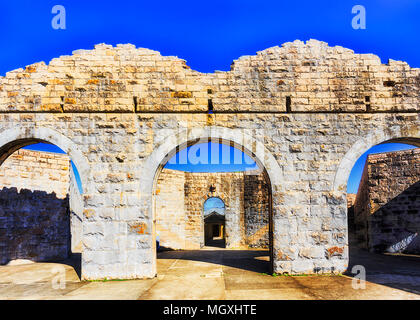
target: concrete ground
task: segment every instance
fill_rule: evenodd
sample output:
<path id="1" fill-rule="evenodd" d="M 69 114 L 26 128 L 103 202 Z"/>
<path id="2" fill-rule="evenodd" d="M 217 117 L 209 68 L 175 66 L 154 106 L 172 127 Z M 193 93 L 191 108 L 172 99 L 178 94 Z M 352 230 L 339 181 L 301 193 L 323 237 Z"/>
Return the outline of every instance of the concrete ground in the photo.
<path id="1" fill-rule="evenodd" d="M 267 251 L 255 250 L 240 251 L 208 247 L 202 250 L 190 251 L 166 251 L 158 254 L 158 275 L 155 279 L 139 280 L 95 282 L 81 282 L 77 273 L 78 265 L 74 259 L 63 263 L 37 263 L 9 266 L 0 266 L 0 299 L 166 299 L 238 299 L 242 300 L 295 299 L 315 300 L 322 299 L 413 299 L 420 300 L 420 256 L 395 256 L 377 255 L 361 251 L 351 254 L 349 271 L 355 265 L 363 265 L 366 269 L 367 279 L 366 288 L 357 290 L 352 288 L 352 274 L 340 276 L 275 276 L 267 275 L 269 263 Z"/>

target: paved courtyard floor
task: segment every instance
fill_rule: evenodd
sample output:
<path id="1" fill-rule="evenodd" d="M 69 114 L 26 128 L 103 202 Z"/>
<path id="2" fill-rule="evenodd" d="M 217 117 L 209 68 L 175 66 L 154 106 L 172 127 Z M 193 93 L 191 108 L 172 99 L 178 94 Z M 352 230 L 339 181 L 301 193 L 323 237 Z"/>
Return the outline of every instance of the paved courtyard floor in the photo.
<path id="1" fill-rule="evenodd" d="M 367 276 L 366 289 L 355 290 L 352 286 L 352 275 L 332 276 L 273 276 L 267 274 L 269 264 L 267 251 L 255 250 L 240 251 L 207 247 L 201 250 L 191 251 L 166 251 L 158 254 L 158 276 L 153 279 L 142 280 L 83 282 L 79 280 L 77 263 L 73 260 L 62 263 L 35 263 L 11 266 L 0 266 L 0 299 L 159 299 L 239 299 L 243 300 L 262 299 L 304 299 L 308 300 L 329 299 L 420 299 L 420 256 L 390 256 L 373 254 L 361 251 L 351 254 L 349 271 L 355 265 L 365 265 Z M 60 286 L 60 276 L 65 270 L 65 285 Z"/>

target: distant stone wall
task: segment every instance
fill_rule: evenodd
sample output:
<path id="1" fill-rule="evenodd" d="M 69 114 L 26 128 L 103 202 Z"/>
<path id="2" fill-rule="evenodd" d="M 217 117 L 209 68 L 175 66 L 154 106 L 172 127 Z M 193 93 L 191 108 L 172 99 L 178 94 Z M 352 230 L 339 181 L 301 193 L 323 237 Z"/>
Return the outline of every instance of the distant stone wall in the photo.
<path id="1" fill-rule="evenodd" d="M 226 172 L 198 173 L 186 172 L 185 192 L 186 204 L 185 210 L 188 223 L 187 235 L 190 240 L 188 244 L 187 248 L 198 248 L 204 245 L 204 226 L 203 222 L 204 216 L 204 212 L 203 207 L 206 200 L 212 197 L 218 197 L 225 203 L 225 239 L 227 248 L 238 248 L 244 245 L 244 227 L 243 184 L 243 172 Z M 213 191 L 210 190 L 213 186 Z"/>
<path id="2" fill-rule="evenodd" d="M 348 236 L 349 244 L 354 244 L 355 240 L 354 223 L 355 225 L 354 218 L 354 205 L 356 198 L 356 194 L 348 193 L 347 194 L 347 206 L 348 226 Z"/>
<path id="3" fill-rule="evenodd" d="M 15 259 L 29 259 L 35 261 L 45 261 L 66 258 L 70 251 L 70 239 L 69 190 L 69 173 L 70 161 L 67 155 L 26 150 L 21 149 L 10 156 L 0 167 L 0 263 L 4 264 Z"/>
<path id="4" fill-rule="evenodd" d="M 204 211 L 203 207 L 206 200 L 212 197 L 219 197 L 225 204 L 225 224 L 226 248 L 263 247 L 268 248 L 268 234 L 269 212 L 268 202 L 269 190 L 262 174 L 251 174 L 244 172 L 223 172 L 207 173 L 185 172 L 167 169 L 163 169 L 158 178 L 156 190 L 156 227 L 161 246 L 177 249 L 198 249 L 204 245 Z"/>
<path id="5" fill-rule="evenodd" d="M 0 167 L 0 187 L 15 187 L 19 190 L 23 188 L 35 191 L 44 191 L 48 193 L 55 193 L 58 198 L 67 198 L 70 178 L 69 172 L 70 168 L 70 158 L 65 154 L 61 154 L 48 152 L 20 149 L 11 155 Z"/>
<path id="6" fill-rule="evenodd" d="M 154 204 L 156 207 L 156 231 L 160 246 L 162 247 L 174 249 L 185 249 L 185 233 L 186 223 L 184 205 L 184 189 L 185 179 L 184 172 L 164 169 L 158 178 L 157 185 L 155 192 L 155 197 Z"/>
<path id="7" fill-rule="evenodd" d="M 245 211 L 244 209 L 245 217 L 245 230 L 246 244 L 250 247 L 261 247 L 268 248 L 269 244 L 269 187 L 262 174 L 257 175 L 253 174 L 244 174 L 244 201 Z"/>
<path id="8" fill-rule="evenodd" d="M 350 208 L 353 206 L 356 198 L 356 194 L 350 193 L 348 193 L 347 196 L 347 207 Z"/>
<path id="9" fill-rule="evenodd" d="M 369 155 L 366 163 L 354 206 L 356 236 L 358 245 L 369 250 L 379 252 L 396 252 L 401 251 L 413 253 L 420 253 L 420 239 L 416 233 L 420 233 L 420 148 L 416 149 Z"/>

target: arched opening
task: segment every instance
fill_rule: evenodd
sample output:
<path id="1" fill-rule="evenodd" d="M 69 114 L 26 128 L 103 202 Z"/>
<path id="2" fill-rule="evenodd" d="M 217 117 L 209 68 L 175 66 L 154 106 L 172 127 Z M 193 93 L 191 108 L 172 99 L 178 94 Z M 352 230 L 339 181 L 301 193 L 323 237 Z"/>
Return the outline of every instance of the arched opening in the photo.
<path id="1" fill-rule="evenodd" d="M 0 265 L 40 262 L 58 262 L 72 266 L 80 278 L 81 274 L 82 230 L 83 192 L 81 178 L 75 164 L 67 153 L 58 146 L 43 139 L 31 138 L 24 138 L 11 141 L 0 147 L 0 202 L 1 238 Z"/>
<path id="2" fill-rule="evenodd" d="M 420 279 L 420 273 L 418 266 L 420 258 L 420 138 L 398 138 L 388 140 L 370 147 L 360 156 L 356 157 L 349 176 L 347 185 L 348 224 L 349 253 L 350 257 L 349 266 L 349 273 L 355 265 L 362 265 L 365 269 L 367 276 L 366 280 L 417 293 L 420 293 L 420 282 L 412 279 Z"/>
<path id="3" fill-rule="evenodd" d="M 204 236 L 205 246 L 214 247 L 225 248 L 226 246 L 225 237 L 226 239 L 225 228 L 225 205 L 222 199 L 218 197 L 210 197 L 204 202 L 203 206 L 204 230 Z"/>
<path id="4" fill-rule="evenodd" d="M 170 250 L 187 253 L 190 260 L 201 260 L 203 253 L 199 253 L 202 249 L 206 250 L 206 261 L 211 263 L 269 273 L 272 269 L 270 256 L 272 251 L 272 222 L 271 183 L 266 169 L 255 155 L 243 146 L 232 141 L 219 138 L 209 138 L 192 139 L 172 149 L 160 163 L 155 177 L 153 191 L 153 206 L 158 252 Z M 211 256 L 211 250 L 224 248 L 226 253 L 214 253 L 215 261 Z M 245 261 L 241 267 L 241 259 L 233 258 L 241 255 Z M 158 253 L 158 259 L 168 255 Z M 196 257 L 189 254 L 193 251 L 198 254 Z M 220 254 L 227 257 L 220 259 Z"/>

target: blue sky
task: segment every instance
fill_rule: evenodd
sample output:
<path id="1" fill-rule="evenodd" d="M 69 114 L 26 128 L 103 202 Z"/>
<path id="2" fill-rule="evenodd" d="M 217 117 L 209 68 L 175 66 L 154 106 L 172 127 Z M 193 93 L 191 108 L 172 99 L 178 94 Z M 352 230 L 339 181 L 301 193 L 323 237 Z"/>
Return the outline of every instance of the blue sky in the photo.
<path id="1" fill-rule="evenodd" d="M 191 151 L 192 146 L 184 149 L 171 158 L 165 166 L 165 168 L 193 172 L 226 172 L 250 170 L 258 168 L 256 163 L 249 157 L 237 149 L 226 145 L 209 143 L 207 144 L 199 144 L 205 148 Z M 368 154 L 416 148 L 413 146 L 397 143 L 387 143 L 372 147 L 363 154 L 356 162 L 349 176 L 347 188 L 347 192 L 356 194 L 366 160 Z M 55 145 L 41 143 L 37 143 L 24 148 L 26 149 L 52 152 L 61 153 L 65 152 Z M 83 186 L 82 186 L 79 173 L 73 162 L 71 162 L 73 170 L 80 191 L 83 193 Z M 200 155 L 200 150 L 205 150 L 204 157 Z M 219 157 L 212 157 L 212 154 L 218 154 Z M 180 159 L 186 159 L 186 163 L 180 161 Z M 216 147 L 218 151 L 215 153 L 213 148 Z M 204 159 L 207 159 L 207 163 L 202 163 Z M 196 155 L 196 157 L 191 157 L 191 154 Z M 212 200 L 208 205 L 213 204 Z M 218 162 L 213 160 L 218 158 Z M 239 158 L 241 163 L 237 162 Z"/>
<path id="2" fill-rule="evenodd" d="M 129 43 L 159 51 L 164 55 L 175 55 L 187 60 L 188 65 L 201 72 L 212 72 L 216 70 L 229 70 L 232 61 L 243 55 L 251 55 L 260 50 L 297 39 L 306 40 L 312 38 L 353 49 L 357 53 L 373 53 L 379 56 L 384 64 L 390 59 L 407 61 L 412 67 L 420 67 L 420 1 L 410 0 L 384 0 L 296 1 L 214 0 L 210 2 L 198 1 L 132 1 L 64 0 L 44 1 L 17 0 L 0 2 L 0 76 L 9 71 L 39 61 L 49 62 L 52 58 L 69 54 L 76 49 L 91 49 L 95 44 L 104 42 L 110 44 Z M 66 8 L 66 30 L 54 30 L 50 24 L 54 16 L 51 12 L 52 7 L 59 4 Z M 354 30 L 350 24 L 354 16 L 351 11 L 354 5 L 363 5 L 366 9 L 366 30 Z M 353 193 L 358 181 L 355 177 L 351 182 L 349 191 Z M 354 176 L 361 170 L 361 162 L 356 165 Z M 378 147 L 383 152 L 392 145 Z"/>
<path id="3" fill-rule="evenodd" d="M 215 211 L 220 214 L 224 214 L 225 205 L 223 201 L 220 198 L 216 197 L 211 197 L 205 201 L 203 207 L 204 211 L 204 215 L 207 215 L 214 211 Z"/>
<path id="4" fill-rule="evenodd" d="M 182 150 L 172 157 L 167 163 L 165 167 L 169 169 L 172 169 L 191 172 L 225 172 L 240 171 L 258 169 L 258 167 L 254 160 L 238 149 L 227 145 L 209 142 L 210 143 L 200 143 Z"/>
<path id="5" fill-rule="evenodd" d="M 117 1 L 79 0 L 29 1 L 16 0 L 0 2 L 0 74 L 39 61 L 49 62 L 52 58 L 70 54 L 73 50 L 93 48 L 94 44 L 105 42 L 110 44 L 127 43 L 160 51 L 163 55 L 175 55 L 187 60 L 187 64 L 198 71 L 209 72 L 216 70 L 229 70 L 231 62 L 242 55 L 251 55 L 260 50 L 297 39 L 306 40 L 313 38 L 353 49 L 358 53 L 373 53 L 379 55 L 384 63 L 388 58 L 407 61 L 411 66 L 420 67 L 419 41 L 420 19 L 420 0 L 386 0 L 294 1 L 216 0 L 210 1 Z M 66 8 L 66 30 L 54 30 L 51 25 L 52 16 L 51 9 L 58 3 Z M 366 30 L 354 30 L 351 25 L 353 16 L 351 8 L 358 3 L 366 7 Z"/>

